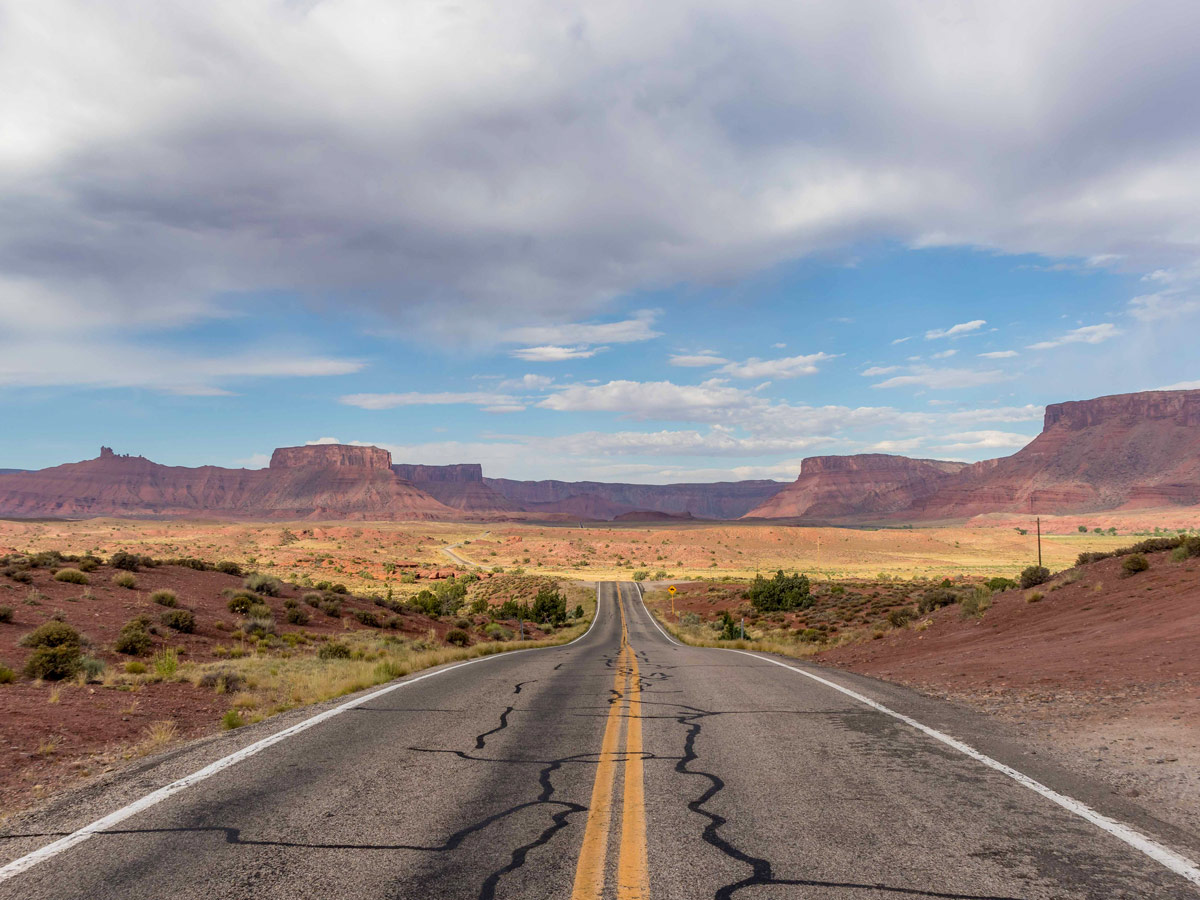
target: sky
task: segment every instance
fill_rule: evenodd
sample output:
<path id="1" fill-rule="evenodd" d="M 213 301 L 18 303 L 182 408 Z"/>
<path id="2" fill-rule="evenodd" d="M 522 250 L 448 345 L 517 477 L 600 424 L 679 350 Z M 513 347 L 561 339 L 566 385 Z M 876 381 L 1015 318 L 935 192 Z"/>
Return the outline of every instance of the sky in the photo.
<path id="1" fill-rule="evenodd" d="M 812 2 L 385 2 L 381 0 L 214 0 L 205 4 L 0 0 L 0 467 L 36 468 L 95 457 L 101 444 L 171 465 L 265 466 L 273 447 L 332 441 L 386 446 L 399 463 L 481 462 L 487 476 L 656 482 L 795 477 L 805 456 L 873 452 L 973 461 L 1013 453 L 1039 432 L 1045 403 L 1200 383 L 1200 8 L 1195 2 Z"/>

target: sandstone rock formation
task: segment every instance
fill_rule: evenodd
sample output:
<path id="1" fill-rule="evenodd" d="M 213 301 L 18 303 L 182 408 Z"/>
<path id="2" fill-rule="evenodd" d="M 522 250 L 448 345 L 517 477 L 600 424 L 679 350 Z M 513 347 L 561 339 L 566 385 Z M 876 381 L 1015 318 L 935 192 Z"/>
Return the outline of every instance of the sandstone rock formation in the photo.
<path id="1" fill-rule="evenodd" d="M 805 518 L 813 520 L 834 520 L 857 516 L 884 516 L 911 508 L 915 502 L 932 494 L 940 486 L 966 468 L 966 463 L 909 458 L 884 454 L 861 454 L 849 456 L 827 456 L 807 458 L 802 463 L 801 473 L 795 482 L 749 512 L 746 518 Z"/>
<path id="2" fill-rule="evenodd" d="M 391 467 L 397 476 L 411 483 L 443 504 L 456 510 L 475 513 L 494 513 L 520 511 L 519 507 L 484 482 L 481 464 L 464 463 L 437 466 L 430 465 L 395 464 Z"/>
<path id="3" fill-rule="evenodd" d="M 726 519 L 738 518 L 785 486 L 782 482 L 763 480 L 717 483 L 654 485 L 592 482 L 531 481 L 485 478 L 485 482 L 522 509 L 531 512 L 568 514 L 582 518 L 611 519 L 624 513 L 640 510 L 692 515 L 697 518 Z"/>
<path id="4" fill-rule="evenodd" d="M 155 516 L 215 515 L 254 518 L 285 518 L 426 519 L 454 517 L 453 511 L 392 473 L 389 454 L 382 449 L 330 445 L 277 449 L 268 470 L 229 469 L 211 466 L 194 468 L 162 466 L 140 457 L 118 455 L 106 447 L 96 459 L 35 471 L 0 476 L 0 515 L 20 517 Z"/>

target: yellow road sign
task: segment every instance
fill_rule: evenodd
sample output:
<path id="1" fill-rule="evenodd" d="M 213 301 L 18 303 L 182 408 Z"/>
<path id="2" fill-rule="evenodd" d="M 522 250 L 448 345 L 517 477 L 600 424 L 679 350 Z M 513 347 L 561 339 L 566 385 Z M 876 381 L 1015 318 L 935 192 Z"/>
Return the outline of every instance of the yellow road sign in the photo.
<path id="1" fill-rule="evenodd" d="M 673 585 L 668 588 L 669 593 L 673 595 L 674 594 L 676 593 L 676 589 Z"/>

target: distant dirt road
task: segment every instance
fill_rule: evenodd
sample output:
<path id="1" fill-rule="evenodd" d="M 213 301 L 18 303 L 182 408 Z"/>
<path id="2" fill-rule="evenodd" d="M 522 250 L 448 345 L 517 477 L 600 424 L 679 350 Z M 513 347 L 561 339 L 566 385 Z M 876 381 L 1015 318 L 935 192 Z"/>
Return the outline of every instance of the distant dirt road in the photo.
<path id="1" fill-rule="evenodd" d="M 967 900 L 1094 898 L 1196 898 L 1196 884 L 1013 778 L 914 727 L 916 721 L 960 737 L 979 750 L 1176 848 L 1187 840 L 1108 797 L 988 733 L 986 721 L 956 707 L 858 676 L 787 662 L 912 717 L 908 722 L 758 655 L 676 645 L 652 621 L 633 584 L 601 584 L 596 622 L 584 637 L 563 647 L 494 656 L 413 676 L 119 820 L 0 883 L 0 898 L 40 898 L 582 898 L 961 898 Z M 136 777 L 9 823 L 0 838 L 4 861 L 19 858 L 144 795 L 151 787 L 199 768 L 191 758 L 182 772 L 177 752 Z M 224 738 L 248 743 L 280 731 L 269 721 Z"/>

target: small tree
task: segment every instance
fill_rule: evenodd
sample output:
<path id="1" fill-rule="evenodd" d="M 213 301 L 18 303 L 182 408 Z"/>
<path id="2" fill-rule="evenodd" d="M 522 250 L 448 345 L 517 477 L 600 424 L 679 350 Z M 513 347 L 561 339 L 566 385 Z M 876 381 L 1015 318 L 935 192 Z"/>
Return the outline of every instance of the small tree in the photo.
<path id="1" fill-rule="evenodd" d="M 809 608 L 814 602 L 810 592 L 810 583 L 807 576 L 796 574 L 788 576 L 780 569 L 770 581 L 757 574 L 745 596 L 759 612 L 774 611 L 786 611 Z"/>
<path id="2" fill-rule="evenodd" d="M 1026 589 L 1043 584 L 1050 580 L 1051 574 L 1049 570 L 1043 566 L 1030 566 L 1023 570 L 1020 576 L 1020 585 L 1022 589 Z"/>

